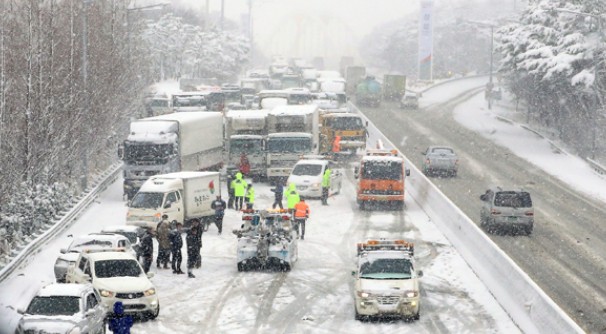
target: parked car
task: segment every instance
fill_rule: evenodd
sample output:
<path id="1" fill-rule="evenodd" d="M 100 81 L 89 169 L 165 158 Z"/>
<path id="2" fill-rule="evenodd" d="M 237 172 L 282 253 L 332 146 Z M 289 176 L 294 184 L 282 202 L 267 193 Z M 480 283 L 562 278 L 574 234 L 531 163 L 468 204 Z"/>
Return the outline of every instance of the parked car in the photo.
<path id="1" fill-rule="evenodd" d="M 122 249 L 134 255 L 136 254 L 131 245 L 129 239 L 124 236 L 118 234 L 100 233 L 91 233 L 91 234 L 79 236 L 73 239 L 69 246 L 60 250 L 61 253 L 56 260 L 54 267 L 55 279 L 60 283 L 65 282 L 65 276 L 69 266 L 73 265 L 82 251 L 95 252 L 93 251 L 114 250 Z"/>
<path id="2" fill-rule="evenodd" d="M 531 196 L 527 191 L 519 190 L 504 189 L 500 187 L 495 187 L 488 190 L 479 197 L 483 202 L 480 214 L 480 225 L 485 228 L 488 232 L 493 233 L 493 232 L 500 233 L 505 231 L 509 231 L 515 234 L 521 231 L 528 235 L 532 234 L 534 222 L 534 211 Z"/>
<path id="3" fill-rule="evenodd" d="M 100 334 L 106 332 L 105 321 L 107 310 L 101 303 L 101 298 L 90 284 L 66 284 L 54 283 L 42 287 L 30 302 L 27 309 L 18 311 L 23 315 L 18 325 L 16 334 L 42 333 L 83 333 Z"/>
<path id="4" fill-rule="evenodd" d="M 422 164 L 422 170 L 424 174 L 428 176 L 433 175 L 439 175 L 456 176 L 458 172 L 459 162 L 459 158 L 451 147 L 445 146 L 430 146 L 423 152 L 424 158 Z"/>
<path id="5" fill-rule="evenodd" d="M 124 313 L 139 315 L 148 319 L 154 319 L 159 315 L 160 307 L 158 296 L 154 285 L 149 279 L 155 275 L 151 273 L 145 274 L 141 266 L 132 254 L 125 252 L 108 251 L 104 252 L 89 253 L 85 252 L 81 253 L 75 265 L 69 268 L 65 280 L 70 283 L 92 283 L 93 287 L 99 292 L 102 302 L 111 313 L 115 302 L 120 301 L 124 304 Z"/>
<path id="6" fill-rule="evenodd" d="M 416 93 L 410 92 L 406 92 L 402 97 L 400 101 L 400 108 L 403 109 L 418 109 L 419 105 L 419 97 Z"/>
<path id="7" fill-rule="evenodd" d="M 288 177 L 287 184 L 294 183 L 300 196 L 304 198 L 320 198 L 322 194 L 322 183 L 323 175 L 327 167 L 331 169 L 331 182 L 329 191 L 329 195 L 339 193 L 341 188 L 343 174 L 342 170 L 336 168 L 333 162 L 327 160 L 313 159 L 302 159 L 297 162 L 291 172 L 290 176 Z"/>
<path id="8" fill-rule="evenodd" d="M 138 258 L 140 255 L 140 236 L 143 232 L 142 228 L 138 226 L 126 225 L 110 225 L 112 226 L 107 226 L 102 229 L 100 233 L 106 233 L 122 235 L 128 239 L 130 243 L 136 257 Z"/>

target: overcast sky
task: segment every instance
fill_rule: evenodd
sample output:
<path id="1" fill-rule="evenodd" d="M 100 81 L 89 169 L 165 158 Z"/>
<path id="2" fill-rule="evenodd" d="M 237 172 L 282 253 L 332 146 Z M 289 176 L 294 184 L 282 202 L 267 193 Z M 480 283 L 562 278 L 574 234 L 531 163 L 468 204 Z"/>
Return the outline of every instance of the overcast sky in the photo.
<path id="1" fill-rule="evenodd" d="M 332 57 L 327 61 L 334 66 L 337 59 L 344 55 L 357 57 L 359 41 L 378 24 L 400 18 L 409 13 L 418 11 L 419 0 L 253 0 L 253 40 L 267 55 L 276 54 L 309 58 L 316 56 Z M 225 16 L 240 23 L 242 16 L 248 13 L 248 0 L 225 0 Z M 186 4 L 194 10 L 205 11 L 207 0 L 171 0 L 175 4 Z M 222 0 L 209 0 L 210 12 L 220 12 Z"/>

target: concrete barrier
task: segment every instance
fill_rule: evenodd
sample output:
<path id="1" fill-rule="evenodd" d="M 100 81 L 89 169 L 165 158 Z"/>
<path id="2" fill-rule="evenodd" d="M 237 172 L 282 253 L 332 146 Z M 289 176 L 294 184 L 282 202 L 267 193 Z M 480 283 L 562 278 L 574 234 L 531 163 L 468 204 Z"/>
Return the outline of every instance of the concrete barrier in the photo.
<path id="1" fill-rule="evenodd" d="M 451 201 L 409 160 L 400 152 L 410 170 L 410 175 L 407 179 L 408 200 L 414 200 L 423 209 L 433 222 L 453 245 L 520 329 L 526 333 L 584 333 L 582 329 L 510 258 L 468 217 Z M 381 139 L 386 147 L 398 148 L 390 141 L 369 121 L 368 129 L 372 137 Z"/>

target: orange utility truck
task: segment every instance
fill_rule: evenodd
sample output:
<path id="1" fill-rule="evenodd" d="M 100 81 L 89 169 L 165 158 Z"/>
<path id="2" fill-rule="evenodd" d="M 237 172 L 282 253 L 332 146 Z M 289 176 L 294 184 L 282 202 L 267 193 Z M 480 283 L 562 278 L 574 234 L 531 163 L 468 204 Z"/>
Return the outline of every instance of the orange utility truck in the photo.
<path id="1" fill-rule="evenodd" d="M 405 166 L 404 159 L 398 155 L 396 150 L 369 149 L 363 157 L 355 171 L 355 176 L 358 181 L 357 186 L 357 202 L 361 210 L 364 210 L 371 206 L 381 203 L 386 203 L 399 210 L 404 208 L 405 177 L 409 175 L 410 171 Z"/>

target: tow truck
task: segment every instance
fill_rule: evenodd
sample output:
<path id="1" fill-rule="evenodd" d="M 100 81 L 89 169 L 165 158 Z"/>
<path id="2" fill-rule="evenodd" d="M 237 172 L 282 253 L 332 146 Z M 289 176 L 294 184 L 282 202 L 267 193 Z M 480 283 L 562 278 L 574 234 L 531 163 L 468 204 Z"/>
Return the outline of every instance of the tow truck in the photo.
<path id="1" fill-rule="evenodd" d="M 291 215 L 287 210 L 280 209 L 276 210 L 243 210 L 242 220 L 243 220 L 242 228 L 231 231 L 238 237 L 237 250 L 237 267 L 238 271 L 259 270 L 265 270 L 290 271 L 297 260 L 298 256 L 298 247 L 296 235 L 294 237 Z"/>
<path id="2" fill-rule="evenodd" d="M 414 243 L 399 239 L 375 238 L 357 244 L 357 271 L 351 272 L 355 279 L 354 293 L 355 315 L 355 320 L 365 320 L 371 317 L 396 318 L 411 320 L 418 320 L 420 316 L 420 301 L 419 278 L 423 276 L 423 271 L 416 271 L 414 256 Z"/>

